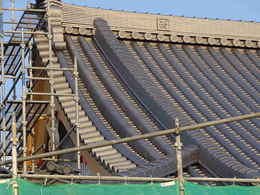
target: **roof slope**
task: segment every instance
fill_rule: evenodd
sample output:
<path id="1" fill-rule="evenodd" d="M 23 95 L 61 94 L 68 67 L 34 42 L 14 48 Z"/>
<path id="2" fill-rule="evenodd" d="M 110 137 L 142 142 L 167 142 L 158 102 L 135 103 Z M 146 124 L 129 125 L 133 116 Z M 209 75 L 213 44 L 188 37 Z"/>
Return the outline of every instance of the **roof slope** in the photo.
<path id="1" fill-rule="evenodd" d="M 82 28 L 66 27 L 65 32 L 57 31 L 66 41 L 65 47 L 58 44 L 63 38 L 54 36 L 54 42 L 56 46 L 55 54 L 57 58 L 55 65 L 62 67 L 73 67 L 74 56 L 77 59 L 80 79 L 79 84 L 80 91 L 81 141 L 87 144 L 98 141 L 114 139 L 173 127 L 174 118 L 179 117 L 182 125 L 187 125 L 260 111 L 259 98 L 260 53 L 259 49 L 251 49 L 258 47 L 258 39 L 243 41 L 232 35 L 233 40 L 209 36 L 199 44 L 189 44 L 179 43 L 167 39 L 168 34 L 160 34 L 157 28 L 155 40 L 153 32 L 142 37 L 134 31 L 131 35 L 114 30 L 117 26 L 110 26 L 104 19 L 95 19 L 89 34 L 86 27 Z M 259 153 L 260 149 L 259 139 L 260 131 L 260 123 L 258 119 L 252 119 L 238 122 L 220 125 L 192 132 L 185 132 L 182 137 L 185 144 L 183 153 L 184 163 L 194 173 L 191 165 L 198 163 L 206 169 L 212 175 L 223 177 L 259 177 L 260 165 Z M 140 141 L 92 150 L 93 154 L 104 167 L 117 174 L 138 176 L 144 175 L 166 176 L 175 172 L 174 135 Z M 55 84 L 56 91 L 63 91 L 73 92 L 75 84 L 74 76 L 69 73 L 60 74 Z M 75 123 L 75 115 L 67 98 L 59 97 L 60 102 L 70 121 Z M 179 37 L 183 42 L 196 43 L 190 39 L 187 41 L 184 35 Z M 65 20 L 70 14 L 79 15 L 72 11 L 64 13 Z M 240 41 L 237 48 L 227 46 L 235 46 L 235 40 Z M 39 51 L 44 53 L 43 47 L 38 47 Z M 67 9 L 66 4 L 63 9 Z"/>
<path id="2" fill-rule="evenodd" d="M 259 62 L 259 57 L 256 50 L 247 50 L 246 54 L 238 49 L 181 45 L 130 41 L 119 41 L 114 38 L 112 32 L 104 20 L 97 20 L 96 25 L 96 39 L 98 44 L 119 74 L 121 74 L 128 86 L 148 108 L 151 113 L 167 128 L 171 128 L 173 118 L 179 116 L 185 125 L 223 118 L 236 115 L 259 111 L 259 66 L 255 63 Z M 240 175 L 259 175 L 259 160 L 258 155 L 260 150 L 259 141 L 259 120 L 254 119 L 250 121 L 243 121 L 237 124 L 227 124 L 214 127 L 210 127 L 200 132 L 193 132 L 185 133 L 184 140 L 185 144 L 193 143 L 198 144 L 201 150 L 199 161 L 221 176 Z M 218 168 L 220 164 L 227 167 L 225 170 L 231 170 L 224 173 Z M 252 69 L 256 74 L 252 73 Z"/>

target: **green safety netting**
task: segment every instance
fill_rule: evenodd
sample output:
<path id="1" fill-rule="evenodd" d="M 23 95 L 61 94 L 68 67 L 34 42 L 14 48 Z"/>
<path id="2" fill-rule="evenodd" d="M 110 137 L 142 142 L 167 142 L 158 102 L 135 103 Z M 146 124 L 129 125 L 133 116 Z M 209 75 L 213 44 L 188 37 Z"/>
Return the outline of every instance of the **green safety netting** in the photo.
<path id="1" fill-rule="evenodd" d="M 260 187 L 258 186 L 240 186 L 236 185 L 222 186 L 209 186 L 196 184 L 189 182 L 185 182 L 185 195 L 260 195 Z"/>
<path id="2" fill-rule="evenodd" d="M 21 179 L 17 179 L 16 181 L 19 187 L 19 195 L 168 195 L 170 194 L 175 195 L 179 195 L 178 188 L 178 184 L 175 182 L 170 182 L 162 184 L 69 184 L 47 185 L 40 185 L 29 182 Z M 188 195 L 253 195 L 260 195 L 260 187 L 254 186 L 227 186 L 219 187 L 207 186 L 195 184 L 189 182 L 185 182 L 185 194 Z M 12 185 L 14 180 L 9 179 L 7 180 L 0 180 L 0 195 L 12 195 Z"/>

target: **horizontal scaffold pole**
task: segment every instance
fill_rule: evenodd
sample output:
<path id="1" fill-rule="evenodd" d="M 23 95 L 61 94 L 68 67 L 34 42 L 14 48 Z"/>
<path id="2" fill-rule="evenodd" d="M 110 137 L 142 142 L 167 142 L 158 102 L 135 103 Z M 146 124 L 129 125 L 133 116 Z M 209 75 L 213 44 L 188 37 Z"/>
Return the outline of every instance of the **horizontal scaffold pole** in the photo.
<path id="1" fill-rule="evenodd" d="M 31 34 L 42 35 L 46 35 L 49 34 L 44 32 L 30 31 L 3 31 L 4 34 Z"/>
<path id="2" fill-rule="evenodd" d="M 17 21 L 19 22 L 11 21 L 0 21 L 0 24 L 26 24 L 37 25 L 38 23 L 31 21 L 33 22 L 28 22 L 30 21 L 26 22 Z M 29 29 L 34 29 L 32 27 Z M 27 26 L 26 28 L 28 28 Z"/>
<path id="3" fill-rule="evenodd" d="M 26 67 L 26 69 L 39 70 L 49 70 L 64 71 L 72 71 L 75 69 L 73 68 L 67 68 L 53 67 L 43 67 L 29 66 L 30 67 Z"/>
<path id="4" fill-rule="evenodd" d="M 37 95 L 41 96 L 39 95 L 44 96 L 68 96 L 73 97 L 76 95 L 69 93 L 42 93 L 38 92 L 40 93 L 34 92 L 27 92 L 28 95 Z"/>
<path id="5" fill-rule="evenodd" d="M 73 175 L 75 176 L 69 175 L 70 176 L 62 175 L 42 175 L 23 174 L 19 175 L 20 178 L 24 178 L 43 179 L 57 179 L 74 180 L 78 180 L 107 181 L 122 181 L 126 182 L 126 181 L 155 182 L 165 182 L 176 181 L 179 179 L 177 178 L 169 178 L 149 177 L 132 177 L 112 176 L 79 176 Z M 258 183 L 260 182 L 260 178 L 255 179 L 235 178 L 221 178 L 193 177 L 185 177 L 184 180 L 187 181 L 210 181 L 229 182 L 233 182 Z"/>
<path id="6" fill-rule="evenodd" d="M 258 113 L 253 113 L 229 118 L 213 121 L 182 127 L 171 129 L 159 131 L 154 132 L 135 136 L 119 139 L 107 141 L 104 141 L 88 145 L 84 145 L 79 147 L 74 147 L 55 151 L 39 154 L 18 159 L 18 162 L 20 162 L 39 159 L 54 156 L 80 151 L 93 149 L 96 148 L 107 146 L 124 143 L 130 142 L 138 140 L 145 139 L 153 137 L 166 135 L 175 133 L 178 131 L 180 132 L 185 131 L 189 131 L 204 128 L 210 126 L 237 121 L 260 117 L 260 112 L 256 112 Z M 13 161 L 9 160 L 8 161 L 2 162 L 1 161 L 0 165 L 9 164 Z"/>
<path id="7" fill-rule="evenodd" d="M 39 12 L 43 13 L 47 11 L 44 9 L 37 9 L 23 8 L 0 8 L 0 11 L 22 11 L 35 12 Z"/>

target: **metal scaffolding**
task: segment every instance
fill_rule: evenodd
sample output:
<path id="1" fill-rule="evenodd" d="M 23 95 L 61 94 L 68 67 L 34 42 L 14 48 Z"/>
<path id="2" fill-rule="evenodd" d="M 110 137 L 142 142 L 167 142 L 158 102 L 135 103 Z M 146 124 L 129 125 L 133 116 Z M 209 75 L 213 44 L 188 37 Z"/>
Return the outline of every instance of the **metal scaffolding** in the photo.
<path id="1" fill-rule="evenodd" d="M 11 133 L 12 113 L 16 113 L 15 123 L 17 123 L 17 137 L 19 140 L 17 147 L 18 158 L 21 154 L 24 159 L 28 154 L 27 143 L 28 145 L 28 136 L 34 133 L 33 127 L 40 116 L 45 116 L 49 114 L 49 125 L 51 145 L 50 151 L 55 151 L 57 147 L 60 143 L 56 143 L 55 138 L 55 132 L 57 132 L 55 110 L 55 99 L 59 96 L 72 96 L 75 102 L 76 118 L 75 123 L 75 127 L 77 134 L 77 146 L 80 147 L 79 131 L 79 115 L 78 78 L 77 61 L 75 60 L 73 68 L 60 68 L 53 65 L 52 39 L 51 22 L 49 12 L 51 6 L 49 1 L 46 1 L 46 9 L 35 9 L 33 5 L 28 4 L 26 8 L 15 8 L 15 0 L 9 0 L 10 8 L 1 8 L 1 12 L 11 12 L 10 17 L 2 21 L 4 28 L 1 34 L 1 77 L 0 84 L 1 88 L 0 119 L 1 128 L 0 129 L 2 143 L 0 157 L 2 163 L 12 158 L 11 151 L 12 144 Z M 55 71 L 71 71 L 75 77 L 75 94 L 60 94 L 55 92 L 54 87 L 54 75 Z M 32 66 L 32 53 L 34 41 L 34 37 L 40 35 L 45 36 L 48 41 L 48 62 L 42 67 Z M 39 81 L 49 81 L 49 91 L 43 93 L 35 92 L 34 88 Z M 34 173 L 35 165 L 33 160 L 32 165 L 28 169 L 28 163 L 23 162 L 22 171 L 25 175 L 29 170 Z M 47 32 L 42 32 L 37 31 L 43 22 L 47 22 Z M 16 12 L 23 12 L 19 21 L 15 20 Z M 77 168 L 80 169 L 80 151 L 77 154 Z M 47 97 L 48 101 L 43 101 L 37 100 L 36 96 Z M 41 74 L 44 72 L 49 76 L 46 77 Z M 35 152 L 34 144 L 31 153 Z"/>
<path id="2" fill-rule="evenodd" d="M 6 12 L 11 12 L 11 18 L 7 20 L 13 25 L 8 27 L 8 22 L 2 22 L 4 27 L 1 36 L 1 117 L 1 134 L 2 148 L 1 160 L 4 161 L 8 158 L 12 158 L 11 151 L 10 149 L 13 141 L 10 137 L 11 131 L 12 115 L 15 114 L 15 120 L 18 126 L 17 127 L 18 130 L 23 129 L 17 132 L 17 139 L 19 139 L 17 150 L 19 156 L 22 152 L 23 157 L 26 157 L 27 151 L 27 137 L 30 130 L 28 127 L 32 121 L 27 117 L 35 111 L 36 104 L 28 99 L 27 91 L 30 90 L 26 85 L 28 80 L 26 67 L 31 63 L 31 54 L 32 50 L 31 43 L 34 31 L 38 28 L 38 24 L 40 21 L 43 16 L 43 12 L 39 13 L 35 9 L 34 12 L 23 9 L 16 9 L 14 0 L 10 1 L 11 8 L 1 8 L 1 11 Z M 23 11 L 22 17 L 20 18 L 19 22 L 16 22 L 15 13 L 17 11 Z M 23 163 L 23 174 L 27 171 L 26 163 Z M 35 23 L 35 18 L 38 18 L 38 23 Z M 34 17 L 34 20 L 30 20 L 30 17 Z M 29 59 L 29 63 L 25 62 Z"/>

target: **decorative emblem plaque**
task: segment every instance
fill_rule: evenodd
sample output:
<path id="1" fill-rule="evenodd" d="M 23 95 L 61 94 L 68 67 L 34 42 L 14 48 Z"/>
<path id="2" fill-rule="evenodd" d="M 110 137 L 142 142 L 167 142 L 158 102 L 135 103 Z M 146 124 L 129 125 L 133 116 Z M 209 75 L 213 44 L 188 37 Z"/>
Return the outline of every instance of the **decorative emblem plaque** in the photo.
<path id="1" fill-rule="evenodd" d="M 158 30 L 167 31 L 169 30 L 169 20 L 164 18 L 158 18 L 157 21 L 157 26 Z"/>

